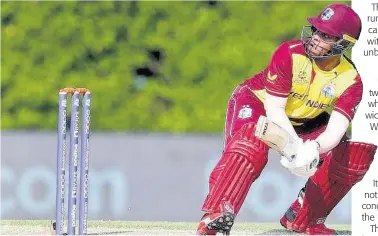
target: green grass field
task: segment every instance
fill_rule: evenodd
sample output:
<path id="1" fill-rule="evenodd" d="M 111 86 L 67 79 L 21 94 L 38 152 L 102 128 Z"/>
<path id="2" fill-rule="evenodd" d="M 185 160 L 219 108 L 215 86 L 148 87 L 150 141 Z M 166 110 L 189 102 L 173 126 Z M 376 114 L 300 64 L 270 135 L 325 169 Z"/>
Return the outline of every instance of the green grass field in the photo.
<path id="1" fill-rule="evenodd" d="M 197 223 L 187 222 L 149 222 L 127 221 L 89 221 L 88 226 L 88 234 L 91 235 L 195 235 L 195 230 L 197 226 Z M 27 220 L 1 220 L 1 235 L 52 235 L 51 230 L 51 221 Z M 236 222 L 230 235 L 298 235 L 282 228 L 279 224 L 273 223 L 252 223 Z M 338 234 L 345 235 L 351 235 L 351 230 L 350 225 L 330 225 L 328 226 L 338 230 Z"/>

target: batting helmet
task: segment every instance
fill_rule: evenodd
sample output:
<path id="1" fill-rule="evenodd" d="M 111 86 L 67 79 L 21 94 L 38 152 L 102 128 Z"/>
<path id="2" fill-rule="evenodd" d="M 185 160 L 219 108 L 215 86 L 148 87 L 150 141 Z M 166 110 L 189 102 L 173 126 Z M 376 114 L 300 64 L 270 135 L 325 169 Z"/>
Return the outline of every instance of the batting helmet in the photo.
<path id="1" fill-rule="evenodd" d="M 339 40 L 332 45 L 332 51 L 321 57 L 324 57 L 338 55 L 342 54 L 353 46 L 357 41 L 360 35 L 362 26 L 361 20 L 358 14 L 350 7 L 346 5 L 342 4 L 331 4 L 322 9 L 319 15 L 315 16 L 309 17 L 307 19 L 311 26 L 304 26 L 306 27 L 310 27 L 310 30 L 306 30 L 302 31 L 302 39 L 306 42 L 316 31 L 320 31 L 329 35 L 337 37 Z M 311 32 L 306 35 L 306 33 Z"/>

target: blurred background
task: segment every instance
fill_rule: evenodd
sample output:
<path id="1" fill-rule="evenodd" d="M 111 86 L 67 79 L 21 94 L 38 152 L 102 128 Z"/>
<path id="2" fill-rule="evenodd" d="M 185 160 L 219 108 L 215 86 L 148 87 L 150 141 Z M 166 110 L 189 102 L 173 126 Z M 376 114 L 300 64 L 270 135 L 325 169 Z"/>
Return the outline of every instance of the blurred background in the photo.
<path id="1" fill-rule="evenodd" d="M 53 219 L 55 207 L 56 165 L 56 136 L 58 89 L 65 87 L 86 87 L 92 91 L 92 100 L 89 214 L 90 219 L 148 220 L 161 221 L 198 221 L 201 216 L 201 207 L 207 192 L 208 175 L 219 159 L 223 146 L 224 115 L 230 93 L 242 81 L 263 69 L 267 65 L 274 50 L 282 41 L 298 39 L 308 16 L 318 14 L 323 7 L 332 2 L 322 1 L 248 1 L 141 2 L 137 1 L 118 2 L 52 2 L 32 1 L 28 2 L 1 2 L 1 61 L 1 219 Z M 279 164 L 278 154 L 271 152 L 268 166 L 253 186 L 237 220 L 255 222 L 277 222 L 297 195 L 305 180 L 287 173 Z M 350 223 L 350 194 L 332 212 L 329 223 Z"/>

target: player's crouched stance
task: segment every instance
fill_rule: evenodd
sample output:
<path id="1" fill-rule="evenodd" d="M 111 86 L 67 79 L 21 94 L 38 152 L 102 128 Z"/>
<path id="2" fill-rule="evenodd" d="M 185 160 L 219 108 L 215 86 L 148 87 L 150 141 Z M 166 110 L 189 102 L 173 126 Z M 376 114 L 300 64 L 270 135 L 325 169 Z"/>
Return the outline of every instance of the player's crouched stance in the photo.
<path id="1" fill-rule="evenodd" d="M 328 215 L 357 182 L 362 180 L 371 165 L 377 148 L 375 145 L 347 140 L 345 134 L 362 96 L 362 82 L 354 64 L 343 54 L 354 45 L 361 31 L 361 22 L 359 16 L 348 6 L 341 4 L 330 4 L 318 16 L 309 18 L 310 26 L 305 26 L 300 40 L 285 42 L 274 53 L 268 67 L 262 72 L 247 80 L 236 88 L 231 97 L 227 111 L 225 134 L 225 146 L 222 156 L 210 175 L 209 192 L 202 207 L 204 213 L 197 230 L 197 234 L 202 235 L 228 234 L 251 186 L 260 175 L 267 164 L 269 147 L 281 153 L 281 164 L 294 174 L 308 178 L 306 185 L 299 193 L 298 197 L 283 215 L 280 221 L 281 225 L 290 230 L 311 235 L 333 235 L 335 231 L 326 227 L 324 223 Z M 329 108 L 333 108 L 331 114 L 325 111 Z"/>

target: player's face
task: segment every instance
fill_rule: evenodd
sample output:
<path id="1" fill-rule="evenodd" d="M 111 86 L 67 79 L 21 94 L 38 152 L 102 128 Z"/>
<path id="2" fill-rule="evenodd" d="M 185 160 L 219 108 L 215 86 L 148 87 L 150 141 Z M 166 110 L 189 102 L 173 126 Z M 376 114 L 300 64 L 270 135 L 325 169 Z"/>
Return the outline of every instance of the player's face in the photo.
<path id="1" fill-rule="evenodd" d="M 336 43 L 338 40 L 338 38 L 334 36 L 329 35 L 315 29 L 313 31 L 313 35 L 310 40 L 309 44 L 307 44 L 307 48 L 311 55 L 312 56 L 322 56 L 328 52 L 332 49 L 332 45 Z"/>

